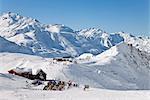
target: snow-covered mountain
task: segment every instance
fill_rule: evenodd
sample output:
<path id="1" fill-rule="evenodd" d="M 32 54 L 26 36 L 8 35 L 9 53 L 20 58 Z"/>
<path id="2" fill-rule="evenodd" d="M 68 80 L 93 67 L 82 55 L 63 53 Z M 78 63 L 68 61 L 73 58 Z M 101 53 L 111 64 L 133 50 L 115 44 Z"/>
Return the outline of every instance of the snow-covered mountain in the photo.
<path id="1" fill-rule="evenodd" d="M 52 57 L 73 56 L 78 56 L 84 53 L 91 53 L 95 55 L 100 53 L 123 41 L 125 41 L 131 43 L 131 42 L 137 47 L 144 50 L 149 52 L 150 48 L 149 43 L 150 39 L 146 39 L 142 38 L 134 37 L 125 33 L 108 33 L 100 29 L 96 28 L 83 29 L 79 31 L 74 30 L 66 26 L 61 24 L 47 25 L 41 23 L 37 20 L 29 17 L 25 17 L 14 13 L 8 12 L 10 13 L 4 13 L 4 14 L 0 16 L 0 36 L 4 38 L 9 41 L 13 42 L 19 46 L 23 46 L 31 50 L 36 55 L 44 57 Z"/>
<path id="2" fill-rule="evenodd" d="M 57 55 L 57 47 L 60 53 L 61 52 L 61 48 L 58 46 L 56 45 L 58 44 L 54 42 L 50 36 L 50 33 L 47 31 L 45 29 L 42 24 L 41 24 L 35 19 L 30 18 L 21 16 L 17 14 L 13 13 L 5 13 L 7 14 L 3 14 L 0 18 L 0 36 L 4 37 L 4 38 L 21 46 L 24 46 L 32 50 L 36 55 L 47 56 L 55 54 Z M 63 55 L 63 51 L 61 54 Z"/>

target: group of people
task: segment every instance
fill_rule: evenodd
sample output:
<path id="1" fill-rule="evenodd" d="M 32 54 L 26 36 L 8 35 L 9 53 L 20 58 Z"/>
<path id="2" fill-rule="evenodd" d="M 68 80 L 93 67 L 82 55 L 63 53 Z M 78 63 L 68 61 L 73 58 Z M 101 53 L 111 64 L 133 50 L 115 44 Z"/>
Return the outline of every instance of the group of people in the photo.
<path id="1" fill-rule="evenodd" d="M 72 87 L 76 87 L 80 86 L 76 83 L 72 83 L 71 81 L 66 82 L 64 81 L 50 80 L 47 84 L 43 89 L 44 90 L 60 90 L 60 91 L 71 88 Z"/>
<path id="2" fill-rule="evenodd" d="M 64 89 L 65 89 L 65 82 L 64 81 L 60 81 L 53 80 L 49 81 L 45 87 L 44 86 L 43 90 L 60 90 L 60 91 Z"/>
<path id="3" fill-rule="evenodd" d="M 69 89 L 73 87 L 79 87 L 79 84 L 76 83 L 71 81 L 65 82 L 66 81 L 54 80 L 49 80 L 45 86 L 44 86 L 43 90 L 57 90 L 61 91 L 67 89 Z M 32 83 L 32 85 L 38 86 L 39 85 L 44 84 L 44 82 L 40 80 L 34 80 Z M 83 91 L 84 90 L 85 90 L 89 89 L 89 85 L 84 85 Z"/>

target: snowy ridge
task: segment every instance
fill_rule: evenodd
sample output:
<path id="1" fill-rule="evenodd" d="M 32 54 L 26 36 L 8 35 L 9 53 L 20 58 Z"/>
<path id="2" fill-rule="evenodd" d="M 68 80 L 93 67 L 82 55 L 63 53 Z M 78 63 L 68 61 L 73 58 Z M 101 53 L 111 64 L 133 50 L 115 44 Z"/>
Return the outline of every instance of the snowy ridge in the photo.
<path id="1" fill-rule="evenodd" d="M 74 80 L 76 80 L 80 81 L 85 84 L 86 83 L 87 83 L 95 87 L 105 88 L 112 89 L 150 89 L 149 79 L 148 79 L 150 71 L 149 60 L 150 62 L 150 54 L 149 56 L 146 52 L 142 52 L 135 48 L 130 46 L 125 43 L 121 43 L 98 55 L 94 58 L 94 57 L 91 59 L 86 59 L 84 63 L 84 61 L 80 62 L 80 60 L 77 65 L 73 65 L 69 68 L 73 69 L 68 72 L 73 76 L 69 76 Z M 79 77 L 82 78 L 82 79 L 77 78 Z M 77 66 L 79 67 L 74 67 Z"/>
<path id="2" fill-rule="evenodd" d="M 142 37 L 136 37 L 126 33 L 122 32 L 118 32 L 117 34 L 118 34 L 124 38 L 124 42 L 131 44 L 135 47 L 139 49 L 148 53 L 150 53 L 150 37 L 144 37 L 146 38 Z"/>

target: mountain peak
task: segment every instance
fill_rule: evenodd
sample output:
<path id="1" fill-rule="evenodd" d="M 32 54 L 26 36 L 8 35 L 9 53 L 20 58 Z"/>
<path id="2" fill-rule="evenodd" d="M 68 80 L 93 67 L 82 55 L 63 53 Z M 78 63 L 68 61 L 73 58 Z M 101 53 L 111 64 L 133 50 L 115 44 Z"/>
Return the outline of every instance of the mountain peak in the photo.
<path id="1" fill-rule="evenodd" d="M 16 13 L 8 12 L 6 13 L 4 13 L 0 16 L 4 19 L 2 20 L 11 19 L 17 20 L 15 19 L 20 19 L 24 16 L 22 16 Z"/>
<path id="2" fill-rule="evenodd" d="M 83 35 L 84 36 L 87 38 L 96 37 L 97 36 L 101 36 L 103 32 L 104 34 L 104 31 L 99 28 L 89 28 L 87 29 L 83 29 L 79 31 L 79 35 Z M 105 33 L 106 33 L 106 32 L 105 31 Z"/>
<path id="3" fill-rule="evenodd" d="M 29 17 L 25 17 L 18 14 L 17 13 L 7 12 L 8 13 L 3 13 L 0 17 L 0 26 L 5 27 L 7 27 L 16 23 L 23 24 L 21 23 L 26 22 L 28 24 L 32 22 L 33 23 L 38 23 L 40 22 L 36 19 L 31 18 Z"/>

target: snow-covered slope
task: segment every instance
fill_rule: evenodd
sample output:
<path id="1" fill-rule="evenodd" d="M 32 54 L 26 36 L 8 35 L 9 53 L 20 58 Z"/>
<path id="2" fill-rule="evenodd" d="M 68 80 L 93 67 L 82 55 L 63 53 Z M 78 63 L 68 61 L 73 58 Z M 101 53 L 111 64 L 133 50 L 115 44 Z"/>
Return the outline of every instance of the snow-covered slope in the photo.
<path id="1" fill-rule="evenodd" d="M 113 47 L 97 56 L 95 58 L 88 60 L 90 61 L 85 60 L 85 62 L 77 61 L 80 64 L 75 64 L 71 65 L 67 71 L 67 73 L 71 76 L 67 76 L 69 77 L 73 80 L 75 80 L 82 83 L 87 84 L 87 83 L 95 87 L 105 88 L 112 89 L 150 89 L 150 84 L 149 80 L 150 72 L 150 55 L 147 54 L 147 53 L 140 51 L 134 47 L 132 46 L 130 46 L 124 43 L 122 43 L 118 45 Z"/>
<path id="2" fill-rule="evenodd" d="M 29 83 L 30 85 L 30 81 L 21 77 L 16 76 L 7 74 L 1 74 L 0 72 L 0 100 L 44 100 L 42 99 L 47 100 L 101 100 L 99 99 L 108 100 L 126 100 L 124 99 L 131 100 L 149 100 L 150 91 L 123 91 L 107 90 L 91 88 L 89 90 L 85 91 L 80 87 L 78 88 L 74 88 L 63 91 L 44 91 L 43 92 L 42 87 L 35 87 L 34 86 L 35 90 L 29 89 L 27 87 Z M 36 90 L 37 89 L 39 90 Z"/>
<path id="3" fill-rule="evenodd" d="M 21 88 L 19 89 L 25 88 L 27 84 L 26 81 L 30 81 L 29 82 L 31 81 L 25 78 L 21 77 L 15 75 L 7 74 L 0 73 L 0 91 L 5 90 L 15 90 Z"/>
<path id="4" fill-rule="evenodd" d="M 69 81 L 67 80 L 72 80 L 79 83 L 80 84 L 88 84 L 92 87 L 111 89 L 127 90 L 130 89 L 150 89 L 149 79 L 150 71 L 149 60 L 150 62 L 150 55 L 144 52 L 140 51 L 134 47 L 126 44 L 127 43 L 121 43 L 100 54 L 96 56 L 89 59 L 76 59 L 76 61 L 72 62 L 58 62 L 52 59 L 48 58 L 43 58 L 36 56 L 32 56 L 20 54 L 2 53 L 0 55 L 0 61 L 2 61 L 0 64 L 1 67 L 0 72 L 4 72 L 3 73 L 7 72 L 7 70 L 15 67 L 19 67 L 32 68 L 34 73 L 35 72 L 40 68 L 44 70 L 47 74 L 48 75 L 48 79 L 59 79 Z"/>
<path id="5" fill-rule="evenodd" d="M 22 53 L 29 54 L 33 54 L 33 52 L 29 49 L 25 47 L 21 46 L 18 45 L 13 42 L 11 42 L 7 40 L 2 37 L 0 37 L 0 52 L 4 52 L 17 53 Z"/>
<path id="6" fill-rule="evenodd" d="M 104 75 L 109 78 L 111 74 L 111 79 L 109 82 L 111 81 L 115 83 L 116 82 L 114 81 L 119 79 L 121 81 L 116 81 L 118 83 L 123 87 L 126 86 L 123 84 L 127 84 L 130 86 L 128 88 L 132 87 L 133 88 L 138 88 L 136 87 L 143 89 L 149 89 L 150 87 L 149 77 L 150 75 L 150 55 L 145 52 L 143 52 L 139 50 L 132 46 L 128 45 L 124 43 L 118 45 L 113 47 L 107 51 L 97 56 L 96 57 L 97 60 L 95 65 L 100 65 L 101 68 L 99 69 L 103 69 L 100 71 L 104 72 Z M 131 84 L 128 84 L 129 82 Z"/>
<path id="7" fill-rule="evenodd" d="M 143 91 L 138 90 L 138 91 L 133 90 L 127 91 L 109 90 L 94 88 L 90 85 L 90 89 L 84 92 L 82 86 L 78 88 L 72 88 L 67 90 L 61 91 L 44 91 L 42 90 L 43 86 L 35 87 L 36 86 L 31 86 L 31 81 L 27 79 L 17 76 L 8 74 L 0 73 L 0 99 L 5 100 L 18 100 L 23 99 L 34 100 L 32 99 L 41 100 L 41 99 L 48 100 L 54 99 L 61 100 L 84 100 L 84 99 L 89 100 L 97 100 L 101 99 L 106 100 L 126 100 L 124 99 L 131 100 L 149 100 L 150 98 L 149 96 L 150 94 L 149 90 Z M 1 53 L 1 57 L 0 57 L 2 60 L 2 54 L 5 60 L 6 59 L 5 61 L 15 60 L 12 62 L 23 59 L 22 60 L 22 64 L 26 62 L 26 66 L 27 64 L 26 60 L 28 60 L 29 67 L 34 66 L 33 63 L 31 64 L 30 60 L 40 62 L 38 63 L 33 62 L 37 65 L 43 62 L 43 64 L 39 65 L 38 67 L 40 67 L 44 66 L 44 64 L 47 61 L 44 62 L 44 59 L 42 58 L 26 55 L 20 54 L 15 54 Z M 90 68 L 91 70 L 96 67 L 89 67 L 89 68 L 82 66 L 85 71 L 79 74 L 83 75 L 89 79 L 92 74 L 90 74 Z M 55 66 L 51 67 L 47 67 L 51 73 L 56 72 L 56 71 L 59 67 L 60 69 L 63 67 L 59 65 L 58 67 Z M 4 62 L 0 64 L 7 69 L 6 67 L 7 63 L 5 62 Z M 8 66 L 9 65 L 11 64 L 12 66 L 16 64 L 9 62 Z M 60 70 L 60 71 L 56 74 L 64 73 Z M 81 80 L 79 81 L 82 81 L 83 77 L 80 77 Z M 96 72 L 101 73 L 100 71 L 94 71 Z M 90 75 L 86 74 L 84 74 L 88 72 L 89 74 Z M 53 67 L 56 67 L 54 71 Z M 95 77 L 95 80 L 97 80 L 97 77 Z M 9 58 L 7 57 L 13 57 L 11 58 L 7 59 Z M 74 66 L 77 67 L 81 67 L 79 66 Z M 51 58 L 51 60 L 49 62 L 53 60 Z M 106 82 L 107 84 L 110 82 Z M 41 61 L 41 62 L 38 61 L 42 60 Z M 108 79 L 107 79 L 108 81 L 110 80 Z M 145 80 L 142 81 L 145 82 Z M 16 60 L 13 59 L 15 58 Z M 57 63 L 56 61 L 55 64 Z M 20 55 L 20 59 L 19 57 Z"/>
<path id="8" fill-rule="evenodd" d="M 0 68 L 0 73 L 8 73 L 8 69 L 9 71 L 10 69 L 18 67 L 28 69 L 32 69 L 33 74 L 35 74 L 38 69 L 42 69 L 46 72 L 48 76 L 46 77 L 49 79 L 61 79 L 60 77 L 62 76 L 63 78 L 64 75 L 62 70 L 66 67 L 68 67 L 67 65 L 71 63 L 67 62 L 57 62 L 51 58 L 41 58 L 43 57 L 29 55 L 17 53 L 0 53 L 0 66 L 3 66 L 1 67 Z M 70 80 L 65 77 L 64 76 L 64 80 L 66 78 L 68 80 Z"/>

